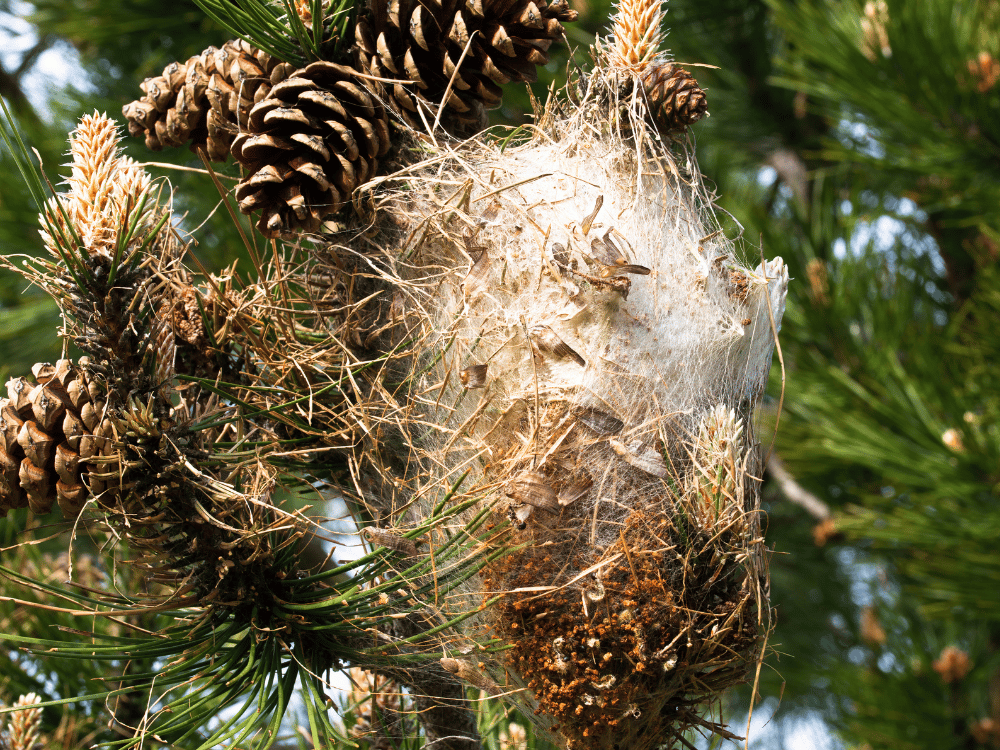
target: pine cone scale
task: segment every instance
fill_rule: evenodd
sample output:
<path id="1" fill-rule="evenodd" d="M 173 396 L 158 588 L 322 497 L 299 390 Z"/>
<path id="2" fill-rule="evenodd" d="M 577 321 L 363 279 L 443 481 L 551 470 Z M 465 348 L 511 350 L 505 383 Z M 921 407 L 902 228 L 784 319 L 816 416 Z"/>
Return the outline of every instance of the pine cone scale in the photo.
<path id="1" fill-rule="evenodd" d="M 275 85 L 272 89 L 272 98 L 280 100 L 290 99 L 304 92 L 314 88 L 314 84 L 310 79 L 297 76 L 293 76 Z"/>
<path id="2" fill-rule="evenodd" d="M 85 433 L 85 427 L 80 417 L 71 410 L 68 410 L 64 418 L 62 428 L 69 448 L 75 451 L 79 451 L 79 444 L 82 437 Z"/>
<path id="3" fill-rule="evenodd" d="M 318 136 L 304 133 L 296 133 L 291 136 L 292 140 L 306 146 L 319 158 L 325 161 L 329 161 L 331 157 L 331 153 L 325 144 L 322 138 Z"/>
<path id="4" fill-rule="evenodd" d="M 122 111 L 127 120 L 130 136 L 137 137 L 141 135 L 153 126 L 157 112 L 155 108 L 151 103 L 140 100 L 129 103 Z"/>
<path id="5" fill-rule="evenodd" d="M 428 84 L 424 79 L 421 73 L 421 66 L 417 64 L 416 60 L 413 58 L 412 51 L 408 49 L 404 54 L 403 63 L 403 68 L 410 82 L 420 89 L 425 91 L 429 88 Z"/>
<path id="6" fill-rule="evenodd" d="M 169 106 L 172 98 L 172 92 L 166 79 L 161 76 L 156 77 L 146 78 L 139 86 L 147 96 L 149 101 L 158 112 L 165 112 Z"/>
<path id="7" fill-rule="evenodd" d="M 82 461 L 101 454 L 102 438 L 89 432 L 81 436 L 79 443 L 78 453 Z"/>
<path id="8" fill-rule="evenodd" d="M 379 34 L 376 43 L 376 50 L 379 58 L 386 69 L 395 75 L 399 73 L 399 71 L 392 59 L 392 54 L 389 48 L 384 32 Z"/>
<path id="9" fill-rule="evenodd" d="M 299 185 L 292 183 L 286 183 L 283 187 L 280 193 L 281 198 L 288 206 L 299 221 L 306 221 L 310 215 L 308 207 L 306 204 Z"/>
<path id="10" fill-rule="evenodd" d="M 81 483 L 65 483 L 61 480 L 56 482 L 56 498 L 60 506 L 66 514 L 67 509 L 80 508 L 86 499 L 88 492 L 86 487 Z"/>
<path id="11" fill-rule="evenodd" d="M 289 161 L 289 166 L 296 171 L 310 178 L 318 187 L 323 192 L 327 192 L 331 188 L 331 184 L 327 179 L 322 167 L 301 156 Z M 351 164 L 344 157 L 337 155 L 344 165 L 349 169 Z M 352 179 L 355 175 L 351 174 Z"/>
<path id="12" fill-rule="evenodd" d="M 14 456 L 10 455 L 5 447 L 0 447 L 0 474 L 8 484 L 19 469 L 19 462 Z"/>
<path id="13" fill-rule="evenodd" d="M 41 383 L 32 390 L 30 397 L 34 417 L 40 427 L 44 430 L 50 430 L 65 412 L 67 400 L 59 391 L 45 383 Z"/>
<path id="14" fill-rule="evenodd" d="M 374 102 L 364 89 L 349 81 L 338 81 L 331 87 L 334 93 L 339 92 L 351 107 L 356 117 L 368 120 L 378 117 L 381 107 L 376 107 Z"/>
<path id="15" fill-rule="evenodd" d="M 417 4 L 410 17 L 409 26 L 409 35 L 423 51 L 428 52 L 438 44 L 439 40 L 435 21 L 430 17 L 430 13 L 424 9 L 422 5 Z"/>
<path id="16" fill-rule="evenodd" d="M 260 191 L 255 191 L 249 193 L 243 197 L 237 196 L 238 204 L 241 212 L 247 215 L 266 207 L 271 204 L 272 199 Z"/>
<path id="17" fill-rule="evenodd" d="M 20 485 L 27 495 L 28 506 L 35 514 L 42 515 L 48 513 L 51 509 L 54 498 L 50 497 L 51 479 L 48 473 L 43 469 L 34 464 L 30 458 L 26 457 L 21 462 L 19 473 Z"/>
<path id="18" fill-rule="evenodd" d="M 12 407 L 23 419 L 29 417 L 31 413 L 31 403 L 29 397 L 31 386 L 23 377 L 12 379 L 7 383 L 8 396 Z"/>
<path id="19" fill-rule="evenodd" d="M 369 160 L 373 160 L 377 157 L 385 155 L 389 151 L 390 144 L 387 121 L 382 120 L 359 119 L 355 121 L 363 133 L 367 148 L 362 148 L 363 154 L 358 158 L 362 158 L 365 154 L 369 154 Z"/>
<path id="20" fill-rule="evenodd" d="M 12 403 L 9 399 L 3 399 L 0 403 L 0 421 L 2 421 L 2 427 L 0 427 L 0 444 L 3 448 L 8 449 L 17 443 L 17 437 L 24 422 L 17 412 Z"/>
<path id="21" fill-rule="evenodd" d="M 217 74 L 213 74 L 210 78 L 205 92 L 205 96 L 211 108 L 221 115 L 225 116 L 235 110 L 234 104 L 236 96 L 234 87 Z"/>
<path id="22" fill-rule="evenodd" d="M 448 36 L 453 43 L 463 49 L 469 44 L 470 36 L 466 23 L 464 14 L 459 12 L 455 14 Z"/>
<path id="23" fill-rule="evenodd" d="M 358 144 L 351 130 L 343 123 L 331 120 L 327 122 L 333 132 L 332 134 L 339 140 L 339 146 L 338 151 L 349 160 L 354 160 L 358 158 L 360 151 Z M 363 127 L 364 122 L 360 121 L 357 126 Z"/>
<path id="24" fill-rule="evenodd" d="M 507 33 L 503 26 L 497 26 L 494 30 L 491 37 L 491 45 L 503 54 L 509 57 L 514 57 L 516 54 L 514 43 Z"/>
<path id="25" fill-rule="evenodd" d="M 283 107 L 279 107 L 267 113 L 264 118 L 264 125 L 276 128 L 291 125 L 299 125 L 318 130 L 322 128 L 322 121 L 317 119 L 297 108 Z"/>
<path id="26" fill-rule="evenodd" d="M 537 66 L 540 65 L 544 65 L 548 63 L 549 59 L 548 55 L 543 51 L 533 46 L 528 45 L 529 49 L 525 50 L 525 58 Z"/>
<path id="27" fill-rule="evenodd" d="M 488 78 L 493 83 L 499 87 L 510 83 L 513 79 L 495 65 L 492 59 L 484 50 L 477 57 L 483 72 Z"/>
<path id="28" fill-rule="evenodd" d="M 472 85 L 461 76 L 455 60 L 453 60 L 451 56 L 446 54 L 443 59 L 443 75 L 453 82 L 453 88 L 460 91 L 468 91 L 472 89 Z"/>
<path id="29" fill-rule="evenodd" d="M 476 81 L 476 84 L 473 90 L 477 98 L 481 101 L 484 108 L 490 108 L 500 106 L 502 94 L 497 93 L 498 86 L 488 79 L 481 79 Z"/>
<path id="30" fill-rule="evenodd" d="M 274 165 L 269 164 L 258 171 L 250 178 L 240 183 L 236 190 L 236 198 L 241 199 L 250 193 L 252 189 L 262 185 L 272 184 L 279 184 L 291 176 L 294 170 L 289 169 L 281 170 Z"/>
<path id="31" fill-rule="evenodd" d="M 348 118 L 348 113 L 344 106 L 336 96 L 331 91 L 315 90 L 303 91 L 299 96 L 299 100 L 315 105 L 318 116 L 325 119 L 329 117 L 344 119 Z"/>
<path id="32" fill-rule="evenodd" d="M 544 30 L 546 25 L 541 12 L 534 2 L 528 2 L 526 6 L 521 10 L 516 22 L 525 29 Z"/>
<path id="33" fill-rule="evenodd" d="M 168 88 L 175 90 L 182 86 L 186 79 L 187 71 L 178 62 L 174 61 L 167 66 L 164 70 L 162 76 L 166 80 Z"/>
<path id="34" fill-rule="evenodd" d="M 47 465 L 54 452 L 54 440 L 46 433 L 32 420 L 26 420 L 18 436 L 18 442 L 27 458 L 37 467 Z"/>
<path id="35" fill-rule="evenodd" d="M 60 480 L 67 484 L 75 484 L 76 479 L 79 467 L 79 453 L 70 449 L 67 443 L 61 443 L 56 446 L 54 465 L 56 472 L 59 476 Z"/>
<path id="36" fill-rule="evenodd" d="M 282 106 L 281 100 L 273 97 L 264 100 L 254 106 L 251 110 L 248 119 L 248 128 L 249 132 L 260 133 L 264 131 L 265 127 L 264 118 L 270 112 Z M 236 147 L 236 142 L 247 133 L 243 133 L 235 139 L 232 145 L 234 153 L 239 150 Z"/>
<path id="37" fill-rule="evenodd" d="M 401 20 L 401 0 L 389 0 L 389 1 L 386 7 L 386 23 L 398 30 L 403 29 L 403 24 Z"/>
<path id="38" fill-rule="evenodd" d="M 84 425 L 86 430 L 93 433 L 97 428 L 103 415 L 103 404 L 89 401 L 80 408 L 80 418 Z"/>
<path id="39" fill-rule="evenodd" d="M 265 161 L 276 156 L 275 151 L 288 151 L 295 148 L 294 143 L 288 139 L 264 133 L 253 136 L 249 136 L 239 145 L 244 158 L 250 161 Z"/>
<path id="40" fill-rule="evenodd" d="M 248 86 L 259 85 L 265 77 L 265 70 L 255 62 L 253 58 L 242 55 L 236 58 L 235 63 L 227 72 L 235 84 L 242 84 Z"/>

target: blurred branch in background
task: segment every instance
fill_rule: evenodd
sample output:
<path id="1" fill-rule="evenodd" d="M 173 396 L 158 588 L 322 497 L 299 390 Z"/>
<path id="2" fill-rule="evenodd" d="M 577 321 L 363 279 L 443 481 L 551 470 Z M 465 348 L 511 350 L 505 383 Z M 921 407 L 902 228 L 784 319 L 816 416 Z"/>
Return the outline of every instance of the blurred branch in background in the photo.
<path id="1" fill-rule="evenodd" d="M 818 521 L 825 521 L 831 517 L 831 512 L 829 506 L 812 493 L 802 487 L 787 470 L 781 460 L 776 454 L 772 454 L 767 463 L 767 469 L 770 475 L 779 486 L 780 490 L 786 499 L 798 505 Z"/>

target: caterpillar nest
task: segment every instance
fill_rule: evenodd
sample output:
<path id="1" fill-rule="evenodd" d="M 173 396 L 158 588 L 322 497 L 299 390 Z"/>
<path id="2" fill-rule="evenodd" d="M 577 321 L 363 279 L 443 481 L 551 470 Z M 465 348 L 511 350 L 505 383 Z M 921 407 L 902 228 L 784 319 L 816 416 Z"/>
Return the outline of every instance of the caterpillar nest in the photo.
<path id="1" fill-rule="evenodd" d="M 531 141 L 516 148 L 474 141 L 455 151 L 438 150 L 428 161 L 370 188 L 384 231 L 369 230 L 367 257 L 393 288 L 392 314 L 418 346 L 405 414 L 411 461 L 395 503 L 399 528 L 431 509 L 413 509 L 425 498 L 438 498 L 461 479 L 463 497 L 480 497 L 475 512 L 489 511 L 497 540 L 514 550 L 487 566 L 468 589 L 499 600 L 470 631 L 477 641 L 498 638 L 508 649 L 475 665 L 448 658 L 446 668 L 496 683 L 496 690 L 529 708 L 541 725 L 575 748 L 655 747 L 698 725 L 731 737 L 724 727 L 699 716 L 727 686 L 745 681 L 757 664 L 770 623 L 767 566 L 758 506 L 762 456 L 752 428 L 752 410 L 764 392 L 789 278 L 780 258 L 749 268 L 719 229 L 692 157 L 676 155 L 644 124 L 641 101 L 617 102 L 618 73 L 597 69 L 579 103 L 561 114 L 546 110 Z"/>

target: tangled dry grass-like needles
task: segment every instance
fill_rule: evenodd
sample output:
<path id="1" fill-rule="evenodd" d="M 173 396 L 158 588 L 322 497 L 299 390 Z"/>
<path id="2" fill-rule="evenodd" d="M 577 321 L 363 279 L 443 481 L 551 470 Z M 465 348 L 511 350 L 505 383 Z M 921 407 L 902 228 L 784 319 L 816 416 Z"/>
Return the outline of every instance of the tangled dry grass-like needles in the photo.
<path id="1" fill-rule="evenodd" d="M 726 686 L 744 681 L 758 663 L 770 626 L 766 564 L 759 515 L 760 451 L 749 422 L 769 367 L 775 320 L 780 324 L 787 274 L 779 260 L 753 270 L 740 262 L 731 243 L 714 230 L 696 170 L 680 166 L 673 153 L 616 99 L 614 76 L 593 77 L 581 103 L 565 113 L 543 112 L 532 140 L 508 151 L 482 143 L 435 155 L 371 187 L 377 220 L 339 247 L 360 257 L 392 293 L 383 303 L 409 345 L 407 390 L 357 405 L 356 423 L 379 423 L 407 449 L 405 472 L 382 471 L 370 487 L 406 488 L 379 508 L 389 525 L 404 527 L 461 477 L 461 495 L 480 499 L 473 509 L 488 511 L 498 539 L 515 550 L 485 567 L 479 581 L 483 598 L 501 595 L 500 603 L 477 621 L 479 640 L 498 637 L 510 647 L 502 658 L 480 658 L 475 666 L 540 717 L 539 721 L 578 748 L 650 747 L 698 726 L 725 733 L 721 725 L 702 719 L 693 707 L 711 704 Z M 388 466 L 370 454 L 359 466 Z"/>
<path id="2" fill-rule="evenodd" d="M 752 429 L 752 412 L 763 393 L 789 278 L 780 259 L 752 267 L 722 231 L 688 150 L 651 126 L 632 74 L 600 61 L 593 74 L 572 84 L 573 100 L 552 100 L 520 143 L 477 138 L 459 145 L 409 134 L 394 169 L 354 193 L 355 212 L 323 233 L 254 250 L 250 277 L 230 271 L 197 279 L 180 262 L 183 249 L 158 209 L 124 240 L 95 233 L 101 249 L 78 257 L 74 218 L 50 211 L 47 225 L 54 259 L 34 265 L 33 278 L 61 301 L 73 336 L 92 358 L 76 365 L 96 385 L 89 397 L 104 454 L 74 467 L 70 477 L 88 485 L 96 507 L 156 585 L 156 607 L 199 606 L 206 613 L 190 631 L 202 638 L 221 621 L 275 647 L 276 658 L 317 678 L 343 663 L 373 668 L 452 709 L 463 702 L 459 680 L 517 702 L 566 745 L 583 750 L 682 744 L 691 727 L 731 736 L 721 723 L 702 717 L 726 687 L 746 681 L 760 661 L 771 622 L 759 500 L 762 454 Z M 277 499 L 288 486 L 309 491 L 322 482 L 343 494 L 376 551 L 352 568 L 308 555 L 316 523 Z M 3 448 L 13 452 L 37 399 L 16 402 Z M 444 735 L 454 717 L 418 708 L 428 740 Z M 35 385 L 61 400 L 70 377 Z M 135 205 L 128 196 L 116 210 L 130 218 Z M 136 183 L 136 201 L 148 195 L 149 182 Z M 66 396 L 67 415 L 83 409 Z M 365 569 L 362 579 L 336 579 Z"/>
<path id="3" fill-rule="evenodd" d="M 601 748 L 677 741 L 690 726 L 725 733 L 723 726 L 700 716 L 727 686 L 745 681 L 760 659 L 770 624 L 766 564 L 759 515 L 760 448 L 750 427 L 753 407 L 762 392 L 788 277 L 780 261 L 753 269 L 741 263 L 732 245 L 713 225 L 696 170 L 685 164 L 617 98 L 614 78 L 594 75 L 581 103 L 564 111 L 545 110 L 531 140 L 508 150 L 482 141 L 439 151 L 371 184 L 357 199 L 359 220 L 338 226 L 319 243 L 281 245 L 256 282 L 237 291 L 218 281 L 203 308 L 215 311 L 213 326 L 242 358 L 250 380 L 232 391 L 237 401 L 266 418 L 275 435 L 303 442 L 281 454 L 310 461 L 325 452 L 344 460 L 341 488 L 374 524 L 373 539 L 410 561 L 415 553 L 413 530 L 449 504 L 467 509 L 422 540 L 433 550 L 458 533 L 465 521 L 487 522 L 486 549 L 508 550 L 438 606 L 446 619 L 500 596 L 499 604 L 441 643 L 446 653 L 499 638 L 510 647 L 500 657 L 478 656 L 473 674 L 483 674 L 575 747 Z"/>

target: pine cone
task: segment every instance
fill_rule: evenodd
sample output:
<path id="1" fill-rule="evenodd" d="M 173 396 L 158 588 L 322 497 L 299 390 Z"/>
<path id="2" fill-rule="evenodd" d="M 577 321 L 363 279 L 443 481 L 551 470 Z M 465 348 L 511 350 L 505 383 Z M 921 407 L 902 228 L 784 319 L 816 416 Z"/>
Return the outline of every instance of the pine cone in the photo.
<path id="1" fill-rule="evenodd" d="M 245 126 L 250 109 L 268 94 L 273 85 L 284 78 L 293 70 L 293 66 L 273 58 L 242 40 L 228 41 L 220 48 L 211 47 L 183 63 L 173 62 L 165 68 L 162 75 L 147 79 L 141 85 L 146 96 L 125 106 L 122 112 L 129 122 L 129 133 L 134 136 L 145 134 L 146 147 L 158 152 L 165 146 L 178 147 L 190 140 L 192 151 L 202 146 L 211 161 L 224 161 L 229 155 L 231 143 L 241 128 Z"/>
<path id="2" fill-rule="evenodd" d="M 424 105 L 428 122 L 432 122 L 452 79 L 441 122 L 455 133 L 479 130 L 487 125 L 486 109 L 498 107 L 501 100 L 501 85 L 514 81 L 531 82 L 537 80 L 536 65 L 548 63 L 548 50 L 553 41 L 564 36 L 561 21 L 575 21 L 578 12 L 569 9 L 566 0 L 556 0 L 548 5 L 545 0 L 438 0 L 419 2 L 415 0 L 388 0 L 387 4 L 377 0 L 370 2 L 368 15 L 359 19 L 356 31 L 360 68 L 376 78 L 412 81 L 412 85 L 373 82 L 372 86 L 381 86 L 383 98 L 414 130 L 426 128 L 417 108 Z"/>
<path id="3" fill-rule="evenodd" d="M 235 191 L 242 212 L 248 214 L 261 209 L 262 215 L 257 226 L 265 236 L 272 237 L 295 230 L 315 231 L 324 217 L 336 211 L 348 201 L 354 188 L 368 180 L 376 173 L 378 157 L 386 153 L 389 146 L 388 122 L 385 109 L 352 68 L 323 61 L 312 63 L 278 84 L 250 111 L 246 130 L 238 136 L 232 147 L 234 156 L 248 172 Z"/>
<path id="4" fill-rule="evenodd" d="M 67 517 L 76 516 L 90 492 L 98 493 L 104 489 L 104 482 L 89 473 L 102 474 L 107 472 L 107 466 L 91 463 L 88 459 L 111 454 L 113 430 L 110 420 L 106 418 L 103 397 L 95 382 L 74 366 L 70 360 L 59 360 L 55 365 L 39 363 L 32 368 L 35 385 L 24 378 L 14 378 L 7 382 L 8 398 L 0 399 L 0 517 L 5 516 L 8 510 L 28 506 L 36 514 L 47 514 L 56 500 Z"/>
<path id="5" fill-rule="evenodd" d="M 643 72 L 641 81 L 647 97 L 649 111 L 653 121 L 662 132 L 682 131 L 705 116 L 708 107 L 705 93 L 691 74 L 672 63 L 653 63 Z"/>

